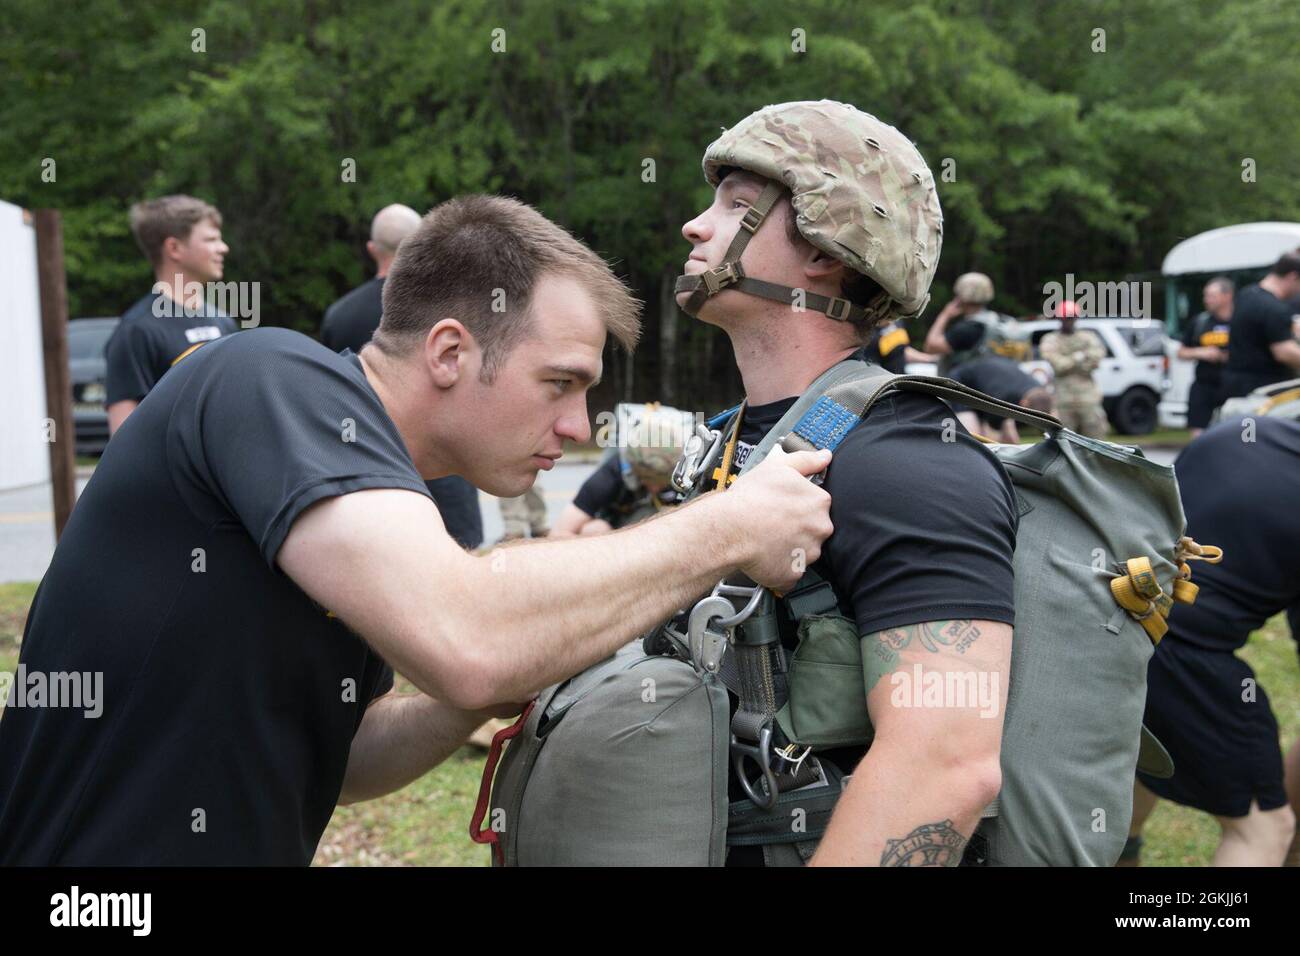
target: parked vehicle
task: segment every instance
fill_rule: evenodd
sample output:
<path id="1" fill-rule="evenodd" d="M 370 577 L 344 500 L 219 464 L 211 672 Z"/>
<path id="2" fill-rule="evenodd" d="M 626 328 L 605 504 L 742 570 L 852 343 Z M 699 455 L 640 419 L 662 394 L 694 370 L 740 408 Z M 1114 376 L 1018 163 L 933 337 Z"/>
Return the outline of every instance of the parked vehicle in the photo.
<path id="1" fill-rule="evenodd" d="M 1094 332 L 1102 341 L 1106 354 L 1093 376 L 1103 396 L 1103 407 L 1115 432 L 1125 435 L 1142 435 L 1154 431 L 1159 422 L 1158 407 L 1168 382 L 1169 359 L 1162 325 L 1154 320 L 1117 317 L 1078 318 L 1077 328 Z M 1059 319 L 1045 319 L 1022 324 L 1033 345 L 1034 360 L 1021 365 L 1037 377 L 1051 376 L 1050 366 L 1040 357 L 1038 347 L 1043 336 L 1060 328 Z"/>
<path id="2" fill-rule="evenodd" d="M 1158 405 L 1168 385 L 1171 358 L 1178 344 L 1167 338 L 1160 323 L 1147 319 L 1101 317 L 1077 319 L 1077 328 L 1095 331 L 1105 348 L 1107 354 L 1093 376 L 1103 395 L 1103 406 L 1113 428 L 1120 434 L 1137 435 L 1151 433 L 1159 423 Z M 1032 358 L 1020 363 L 1020 367 L 1045 385 L 1054 384 L 1054 375 L 1050 365 L 1040 357 L 1038 346 L 1043 336 L 1060 328 L 1058 319 L 1043 319 L 1019 324 L 1016 329 L 1027 334 L 1032 346 Z M 910 363 L 906 369 L 909 374 L 937 374 L 936 366 L 928 363 Z"/>
<path id="3" fill-rule="evenodd" d="M 73 393 L 76 454 L 81 455 L 101 455 L 109 439 L 108 420 L 104 404 L 106 367 L 105 350 L 108 341 L 120 320 L 116 318 L 83 318 L 70 321 L 68 327 L 69 365 Z"/>

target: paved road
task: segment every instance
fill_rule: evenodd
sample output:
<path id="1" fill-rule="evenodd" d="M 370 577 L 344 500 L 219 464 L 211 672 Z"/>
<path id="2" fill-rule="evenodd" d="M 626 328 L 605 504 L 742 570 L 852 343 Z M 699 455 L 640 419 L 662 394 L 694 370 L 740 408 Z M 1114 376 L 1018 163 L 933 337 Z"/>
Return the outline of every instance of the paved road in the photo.
<path id="1" fill-rule="evenodd" d="M 0 493 L 0 583 L 12 581 L 38 581 L 44 573 L 54 549 L 52 492 L 49 485 L 31 487 Z M 539 482 L 553 522 L 594 468 L 594 462 L 560 463 L 554 470 L 539 474 Z M 485 540 L 492 543 L 500 537 L 502 528 L 497 501 L 493 496 L 481 494 L 480 499 L 484 518 Z M 1171 464 L 1177 451 L 1154 449 L 1147 452 L 1149 457 L 1164 464 Z M 78 494 L 85 485 L 86 477 L 78 477 Z M 89 470 L 79 470 L 79 475 L 88 476 Z"/>

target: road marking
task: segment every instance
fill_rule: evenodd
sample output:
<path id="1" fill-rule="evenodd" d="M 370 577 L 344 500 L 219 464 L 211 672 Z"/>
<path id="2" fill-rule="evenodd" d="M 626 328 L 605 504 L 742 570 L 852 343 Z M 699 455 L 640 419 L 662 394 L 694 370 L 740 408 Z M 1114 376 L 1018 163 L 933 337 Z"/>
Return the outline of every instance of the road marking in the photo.
<path id="1" fill-rule="evenodd" d="M 52 512 L 47 511 L 45 512 L 20 512 L 4 514 L 0 514 L 0 524 L 14 524 L 35 523 L 53 520 Z"/>

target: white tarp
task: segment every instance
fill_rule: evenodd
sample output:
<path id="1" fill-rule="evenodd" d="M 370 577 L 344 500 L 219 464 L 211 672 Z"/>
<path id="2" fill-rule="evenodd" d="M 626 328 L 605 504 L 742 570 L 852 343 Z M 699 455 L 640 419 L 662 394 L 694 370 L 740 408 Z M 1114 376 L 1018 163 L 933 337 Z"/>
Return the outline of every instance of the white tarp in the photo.
<path id="1" fill-rule="evenodd" d="M 24 221 L 23 209 L 0 200 L 0 491 L 50 481 L 49 446 L 45 439 L 46 408 L 35 233 L 34 227 Z"/>
<path id="2" fill-rule="evenodd" d="M 1223 227 L 1205 232 L 1180 242 L 1166 255 L 1161 270 L 1164 275 L 1171 276 L 1193 273 L 1210 273 L 1270 266 L 1284 253 L 1300 247 L 1300 222 L 1256 222 Z"/>

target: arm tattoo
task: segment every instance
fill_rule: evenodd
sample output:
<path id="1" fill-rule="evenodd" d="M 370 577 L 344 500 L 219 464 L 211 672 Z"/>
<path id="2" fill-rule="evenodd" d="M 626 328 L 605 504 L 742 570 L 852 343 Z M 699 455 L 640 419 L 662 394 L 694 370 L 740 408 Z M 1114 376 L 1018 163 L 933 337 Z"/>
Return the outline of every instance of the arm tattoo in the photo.
<path id="1" fill-rule="evenodd" d="M 950 620 L 929 622 L 884 630 L 876 633 L 874 642 L 867 642 L 872 659 L 868 661 L 869 685 L 868 690 L 874 687 L 881 677 L 894 670 L 898 663 L 900 652 L 917 640 L 929 652 L 938 653 L 942 647 L 954 647 L 957 652 L 963 654 L 981 635 L 980 628 L 971 620 Z"/>
<path id="2" fill-rule="evenodd" d="M 946 819 L 940 822 L 923 824 L 901 839 L 888 839 L 879 864 L 883 867 L 957 866 L 961 860 L 966 840 L 953 826 L 952 820 Z"/>

